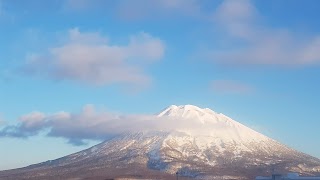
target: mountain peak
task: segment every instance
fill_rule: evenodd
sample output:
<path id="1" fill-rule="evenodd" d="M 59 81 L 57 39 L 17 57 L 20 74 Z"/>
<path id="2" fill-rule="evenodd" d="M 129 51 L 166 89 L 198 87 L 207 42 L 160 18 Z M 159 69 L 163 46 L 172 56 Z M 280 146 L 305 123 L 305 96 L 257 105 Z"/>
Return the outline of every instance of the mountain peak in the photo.
<path id="1" fill-rule="evenodd" d="M 202 116 L 206 114 L 216 114 L 215 112 L 208 108 L 205 108 L 203 109 L 194 105 L 186 104 L 188 105 L 178 105 L 180 106 L 175 105 L 171 105 L 158 114 L 158 117 L 169 116 L 180 117 L 184 117 L 188 118 L 189 117 L 191 118 L 198 117 Z"/>
<path id="2" fill-rule="evenodd" d="M 253 175 L 264 173 L 270 173 L 270 169 L 276 167 L 278 172 L 296 171 L 300 173 L 315 174 L 320 172 L 320 160 L 314 158 L 289 148 L 243 125 L 220 113 L 216 113 L 208 108 L 203 109 L 193 105 L 171 105 L 159 114 L 159 121 L 167 123 L 173 129 L 138 132 L 131 132 L 119 135 L 102 143 L 83 151 L 54 160 L 45 162 L 20 169 L 5 171 L 0 171 L 0 179 L 48 179 L 59 176 L 62 179 L 74 178 L 75 179 L 82 179 L 86 178 L 95 179 L 91 176 L 97 175 L 112 179 L 116 177 L 124 177 L 124 173 L 136 177 L 152 179 L 174 179 L 176 171 L 183 176 L 188 176 L 197 179 L 251 179 Z M 131 176 L 124 179 L 132 179 Z"/>
<path id="3" fill-rule="evenodd" d="M 228 117 L 220 113 L 217 113 L 208 108 L 203 108 L 203 109 L 193 105 L 181 105 L 179 106 L 175 105 L 171 105 L 156 116 L 163 118 L 172 118 L 172 123 L 192 124 L 191 126 L 176 129 L 176 130 L 185 132 L 185 133 L 196 136 L 201 135 L 216 137 L 224 141 L 231 141 L 238 142 L 247 141 L 263 141 L 269 138 L 265 136 Z"/>

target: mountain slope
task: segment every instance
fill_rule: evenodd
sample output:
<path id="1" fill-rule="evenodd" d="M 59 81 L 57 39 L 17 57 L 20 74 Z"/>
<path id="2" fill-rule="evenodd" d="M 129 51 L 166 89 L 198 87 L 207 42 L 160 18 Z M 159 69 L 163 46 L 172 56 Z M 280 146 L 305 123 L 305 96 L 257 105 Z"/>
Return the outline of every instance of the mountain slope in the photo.
<path id="1" fill-rule="evenodd" d="M 222 114 L 217 113 L 209 109 L 202 109 L 193 105 L 177 106 L 172 105 L 157 115 L 160 120 L 165 117 L 173 121 L 182 119 L 182 123 L 190 124 L 193 126 L 180 126 L 173 130 L 165 130 L 134 132 L 126 133 L 88 149 L 59 159 L 30 166 L 22 169 L 0 172 L 0 179 L 55 179 L 60 176 L 62 179 L 73 178 L 78 178 L 82 179 L 90 177 L 94 179 L 101 179 L 117 177 L 128 177 L 143 178 L 166 179 L 174 178 L 174 174 L 178 171 L 181 176 L 202 179 L 248 179 L 258 175 L 266 175 L 273 169 L 282 172 L 293 171 L 311 175 L 320 173 L 320 160 L 289 148 L 241 124 Z"/>

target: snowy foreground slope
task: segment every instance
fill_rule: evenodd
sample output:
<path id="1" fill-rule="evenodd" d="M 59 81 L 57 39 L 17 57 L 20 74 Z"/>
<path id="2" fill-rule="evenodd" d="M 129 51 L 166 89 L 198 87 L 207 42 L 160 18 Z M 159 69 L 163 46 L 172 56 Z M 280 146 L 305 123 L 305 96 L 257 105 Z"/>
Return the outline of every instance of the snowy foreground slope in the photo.
<path id="1" fill-rule="evenodd" d="M 239 123 L 224 115 L 208 109 L 202 109 L 193 105 L 178 106 L 172 105 L 157 115 L 159 121 L 165 119 L 172 122 L 173 128 L 165 128 L 161 129 L 126 133 L 85 150 L 59 159 L 38 164 L 19 169 L 0 172 L 0 179 L 106 179 L 110 178 L 129 179 L 175 179 L 175 173 L 179 171 L 180 179 L 252 179 L 257 175 L 269 175 L 273 168 L 280 172 L 292 171 L 308 175 L 315 175 L 320 174 L 320 160 L 287 147 Z M 180 126 L 174 126 L 177 122 L 184 125 Z"/>

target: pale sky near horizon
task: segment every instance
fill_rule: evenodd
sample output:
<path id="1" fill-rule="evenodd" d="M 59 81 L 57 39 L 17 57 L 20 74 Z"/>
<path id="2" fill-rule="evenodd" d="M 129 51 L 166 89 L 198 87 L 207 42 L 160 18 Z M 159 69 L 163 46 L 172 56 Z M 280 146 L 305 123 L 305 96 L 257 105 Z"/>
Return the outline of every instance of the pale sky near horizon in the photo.
<path id="1" fill-rule="evenodd" d="M 107 0 L 0 0 L 0 161 L 0 170 L 20 167 L 61 157 L 87 148 L 113 135 L 106 132 L 109 127 L 121 128 L 121 124 L 135 117 L 155 114 L 172 104 L 180 105 L 191 104 L 223 113 L 249 127 L 293 148 L 316 157 L 320 159 L 320 110 L 320 0 L 271 0 L 267 1 L 251 0 L 122 0 L 115 1 Z M 104 123 L 115 116 L 122 122 Z"/>

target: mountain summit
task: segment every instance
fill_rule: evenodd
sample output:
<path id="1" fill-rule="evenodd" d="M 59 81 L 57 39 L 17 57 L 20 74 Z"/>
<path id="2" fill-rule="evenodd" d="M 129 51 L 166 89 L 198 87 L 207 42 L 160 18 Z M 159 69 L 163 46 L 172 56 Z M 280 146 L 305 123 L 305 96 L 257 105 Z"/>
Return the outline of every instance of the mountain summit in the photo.
<path id="1" fill-rule="evenodd" d="M 186 117 L 190 117 L 190 115 L 202 115 L 209 113 L 207 114 L 216 114 L 211 110 L 207 108 L 203 109 L 202 109 L 196 106 L 192 105 L 183 105 L 179 106 L 175 105 L 171 105 L 160 113 L 158 115 L 159 117 L 164 116 L 171 116 Z M 197 116 L 199 117 L 201 116 Z"/>
<path id="2" fill-rule="evenodd" d="M 158 120 L 169 119 L 173 126 L 177 122 L 184 125 L 168 129 L 162 129 L 151 131 L 127 132 L 83 151 L 55 160 L 33 165 L 20 169 L 0 172 L 0 179 L 58 179 L 66 179 L 70 178 L 85 179 L 126 178 L 137 179 L 174 179 L 176 171 L 182 178 L 209 179 L 251 179 L 257 175 L 269 175 L 273 168 L 280 172 L 292 171 L 310 175 L 320 174 L 320 160 L 287 147 L 272 139 L 267 137 L 220 113 L 215 112 L 207 108 L 203 109 L 192 105 L 177 106 L 173 104 L 155 116 Z"/>
<path id="3" fill-rule="evenodd" d="M 196 106 L 192 105 L 185 105 L 181 106 L 171 105 L 163 111 L 156 116 L 161 117 L 172 117 L 176 119 L 182 120 L 186 123 L 190 122 L 194 122 L 193 126 L 189 128 L 177 129 L 177 131 L 181 131 L 187 134 L 194 135 L 201 135 L 206 137 L 215 138 L 227 142 L 237 142 L 242 143 L 247 142 L 259 142 L 271 140 L 267 137 L 251 129 L 223 114 L 214 112 L 214 111 L 208 108 L 202 109 Z"/>

